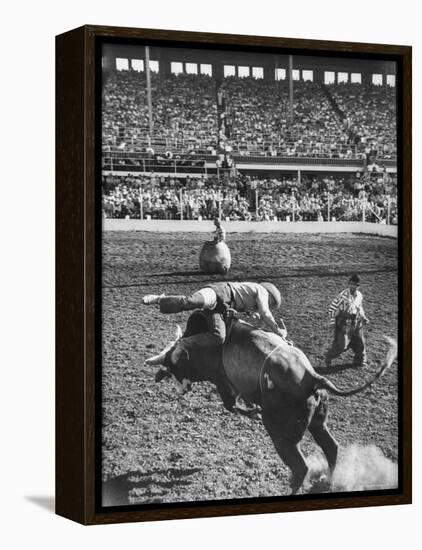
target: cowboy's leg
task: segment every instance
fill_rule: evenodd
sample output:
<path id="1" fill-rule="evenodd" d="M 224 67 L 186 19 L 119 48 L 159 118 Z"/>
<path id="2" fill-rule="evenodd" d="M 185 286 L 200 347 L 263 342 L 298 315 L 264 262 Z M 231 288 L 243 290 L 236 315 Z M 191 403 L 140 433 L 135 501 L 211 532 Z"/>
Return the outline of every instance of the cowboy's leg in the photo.
<path id="1" fill-rule="evenodd" d="M 189 355 L 192 350 L 200 348 L 206 348 L 210 346 L 220 346 L 224 343 L 226 336 L 226 327 L 221 314 L 213 313 L 210 311 L 205 311 L 204 314 L 208 327 L 208 331 L 181 338 L 178 343 L 176 353 L 180 354 L 184 351 Z"/>
<path id="2" fill-rule="evenodd" d="M 218 313 L 213 313 L 210 311 L 206 311 L 205 317 L 207 321 L 209 332 L 213 337 L 214 341 L 218 344 L 222 345 L 225 341 L 226 337 L 226 325 L 222 315 Z M 212 289 L 206 289 L 212 291 Z"/>
<path id="3" fill-rule="evenodd" d="M 189 296 L 181 295 L 173 295 L 169 296 L 163 295 L 148 295 L 143 298 L 143 302 L 147 305 L 154 304 L 159 304 L 161 313 L 177 313 L 183 311 L 188 311 L 196 309 L 212 309 L 215 307 L 217 298 L 214 290 L 207 287 L 196 292 Z"/>
<path id="4" fill-rule="evenodd" d="M 220 346 L 225 342 L 226 336 L 226 325 L 221 314 L 204 311 L 204 315 L 206 319 L 209 331 L 205 333 L 200 333 L 180 340 L 180 344 L 188 354 L 194 347 L 204 347 L 204 349 L 209 346 Z M 212 375 L 213 381 L 226 409 L 232 412 L 235 408 L 238 397 L 237 392 L 228 379 L 220 365 L 216 363 L 215 371 Z"/>
<path id="5" fill-rule="evenodd" d="M 340 327 L 336 323 L 334 330 L 334 335 L 333 340 L 331 346 L 327 352 L 326 357 L 326 363 L 329 367 L 330 362 L 334 359 L 338 357 L 345 349 L 346 345 L 345 336 Z"/>
<path id="6" fill-rule="evenodd" d="M 353 351 L 355 355 L 354 354 L 354 359 L 353 363 L 357 366 L 365 366 L 367 363 L 366 349 L 364 336 L 363 331 L 363 326 L 356 331 L 356 332 L 352 340 L 351 339 L 350 347 Z"/>

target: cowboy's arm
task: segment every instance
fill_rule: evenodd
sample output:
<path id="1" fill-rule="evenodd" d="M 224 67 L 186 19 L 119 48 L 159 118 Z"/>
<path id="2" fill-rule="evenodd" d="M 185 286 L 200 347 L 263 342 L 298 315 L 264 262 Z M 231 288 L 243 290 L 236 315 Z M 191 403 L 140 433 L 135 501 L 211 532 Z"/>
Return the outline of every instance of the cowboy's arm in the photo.
<path id="1" fill-rule="evenodd" d="M 267 311 L 261 311 L 260 314 L 261 319 L 267 328 L 268 327 L 272 331 L 276 333 L 279 333 L 282 329 L 279 328 L 273 316 L 269 310 Z"/>
<path id="2" fill-rule="evenodd" d="M 361 293 L 358 308 L 359 314 L 365 324 L 369 323 L 369 320 L 366 315 L 363 306 L 363 297 Z"/>
<path id="3" fill-rule="evenodd" d="M 284 337 L 286 336 L 287 332 L 285 328 L 280 328 L 274 318 L 270 310 L 268 302 L 268 296 L 264 297 L 258 295 L 257 300 L 257 308 L 261 319 L 265 326 L 269 328 L 273 332 L 279 334 Z"/>

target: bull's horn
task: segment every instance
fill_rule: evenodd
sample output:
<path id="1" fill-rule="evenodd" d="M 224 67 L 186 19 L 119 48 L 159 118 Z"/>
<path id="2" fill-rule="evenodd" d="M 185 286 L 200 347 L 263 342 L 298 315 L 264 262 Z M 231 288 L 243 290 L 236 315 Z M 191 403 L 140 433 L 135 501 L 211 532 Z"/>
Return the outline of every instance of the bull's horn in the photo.
<path id="1" fill-rule="evenodd" d="M 164 360 L 166 353 L 162 352 L 161 353 L 146 360 L 145 363 L 147 365 L 157 365 L 162 364 L 163 359 Z"/>
<path id="2" fill-rule="evenodd" d="M 181 328 L 180 325 L 177 325 L 176 332 L 176 340 L 178 340 L 182 337 L 183 333 Z"/>

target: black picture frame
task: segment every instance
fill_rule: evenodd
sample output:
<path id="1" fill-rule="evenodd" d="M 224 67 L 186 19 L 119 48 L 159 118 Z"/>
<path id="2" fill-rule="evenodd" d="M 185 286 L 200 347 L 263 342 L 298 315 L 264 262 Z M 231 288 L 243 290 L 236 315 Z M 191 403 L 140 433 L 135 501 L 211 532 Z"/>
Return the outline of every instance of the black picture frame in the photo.
<path id="1" fill-rule="evenodd" d="M 411 47 L 405 46 L 339 42 L 143 29 L 93 26 L 89 25 L 56 36 L 56 390 L 56 513 L 83 524 L 95 524 L 187 518 L 402 504 L 411 503 L 412 488 L 411 403 L 412 374 L 411 365 L 411 193 L 411 128 L 412 100 Z M 399 342 L 401 373 L 399 390 L 402 396 L 399 413 L 400 443 L 400 489 L 391 492 L 349 493 L 342 495 L 313 495 L 221 502 L 183 503 L 143 507 L 129 506 L 106 509 L 99 507 L 99 419 L 101 414 L 99 370 L 101 339 L 99 332 L 99 309 L 101 285 L 101 185 L 101 156 L 99 100 L 101 93 L 101 45 L 105 43 L 139 44 L 146 43 L 163 46 L 182 46 L 188 48 L 245 49 L 263 52 L 286 52 L 304 55 L 388 58 L 397 62 L 398 130 L 399 155 L 397 169 L 400 183 L 399 198 L 401 206 L 399 225 L 399 298 L 402 313 L 399 324 Z"/>

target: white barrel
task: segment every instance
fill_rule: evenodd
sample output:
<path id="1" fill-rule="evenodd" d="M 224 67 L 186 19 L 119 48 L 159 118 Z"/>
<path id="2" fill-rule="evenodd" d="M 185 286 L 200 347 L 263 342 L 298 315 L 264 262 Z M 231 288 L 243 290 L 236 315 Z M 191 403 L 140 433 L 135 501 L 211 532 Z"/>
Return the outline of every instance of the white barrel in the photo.
<path id="1" fill-rule="evenodd" d="M 203 272 L 211 274 L 219 274 L 224 275 L 228 273 L 231 265 L 231 255 L 230 250 L 225 242 L 221 241 L 222 242 L 206 241 L 203 246 L 200 253 L 199 262 L 200 268 Z"/>

